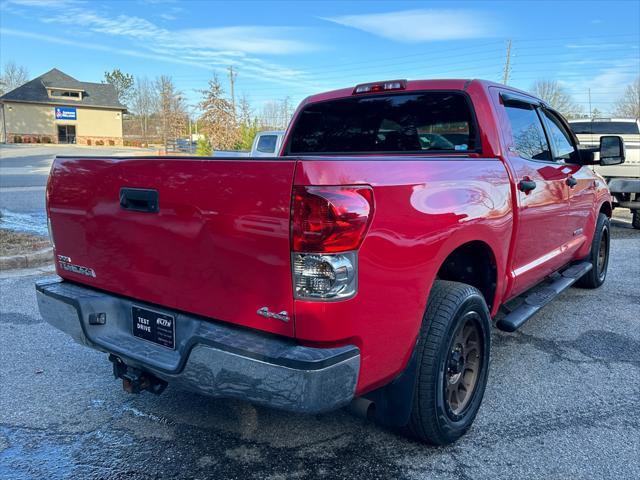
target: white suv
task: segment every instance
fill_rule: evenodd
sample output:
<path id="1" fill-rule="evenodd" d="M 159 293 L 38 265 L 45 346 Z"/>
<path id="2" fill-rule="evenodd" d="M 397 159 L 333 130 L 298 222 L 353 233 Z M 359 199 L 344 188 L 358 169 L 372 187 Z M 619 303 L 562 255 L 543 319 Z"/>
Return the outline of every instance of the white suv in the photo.
<path id="1" fill-rule="evenodd" d="M 636 119 L 613 119 L 598 118 L 591 120 L 587 119 L 575 120 L 570 120 L 569 124 L 576 135 L 581 145 L 588 147 L 598 147 L 601 135 L 614 135 L 621 136 L 625 142 L 626 156 L 623 164 L 608 166 L 595 165 L 595 170 L 605 178 L 616 201 L 615 206 L 629 208 L 633 213 L 633 227 L 640 230 L 640 121 Z"/>

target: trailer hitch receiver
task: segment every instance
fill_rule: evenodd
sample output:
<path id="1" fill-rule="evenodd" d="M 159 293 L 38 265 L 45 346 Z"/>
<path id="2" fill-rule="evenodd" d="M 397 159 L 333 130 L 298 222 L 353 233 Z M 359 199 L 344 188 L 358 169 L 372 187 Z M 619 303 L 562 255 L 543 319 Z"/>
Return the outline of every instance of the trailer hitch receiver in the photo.
<path id="1" fill-rule="evenodd" d="M 121 378 L 123 382 L 123 388 L 127 393 L 138 394 L 146 390 L 157 395 L 161 394 L 167 386 L 167 382 L 149 373 L 125 364 L 119 357 L 111 354 L 109 358 L 113 365 L 113 373 L 115 378 Z"/>

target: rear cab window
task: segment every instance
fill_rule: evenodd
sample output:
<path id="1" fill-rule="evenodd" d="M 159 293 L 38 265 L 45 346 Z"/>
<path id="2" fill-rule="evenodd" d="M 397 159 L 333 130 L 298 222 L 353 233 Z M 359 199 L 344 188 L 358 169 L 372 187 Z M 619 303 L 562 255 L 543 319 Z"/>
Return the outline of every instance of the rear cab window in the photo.
<path id="1" fill-rule="evenodd" d="M 405 153 L 448 152 L 462 153 L 475 151 L 479 146 L 477 140 L 477 129 L 470 102 L 462 92 L 442 92 L 431 91 L 409 93 L 356 96 L 309 104 L 301 111 L 296 120 L 287 149 L 289 155 L 328 154 Z"/>

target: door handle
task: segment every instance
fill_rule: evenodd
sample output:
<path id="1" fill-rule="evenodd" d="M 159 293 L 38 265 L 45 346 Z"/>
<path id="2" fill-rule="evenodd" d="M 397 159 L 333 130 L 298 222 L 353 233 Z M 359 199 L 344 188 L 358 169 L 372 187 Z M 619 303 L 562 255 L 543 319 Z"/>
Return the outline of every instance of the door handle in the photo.
<path id="1" fill-rule="evenodd" d="M 566 178 L 566 184 L 571 188 L 572 188 L 577 185 L 577 181 L 574 177 L 570 176 Z"/>
<path id="2" fill-rule="evenodd" d="M 125 210 L 150 213 L 159 213 L 159 199 L 157 190 L 136 188 L 121 188 L 119 197 L 120 203 L 120 207 Z"/>
<path id="3" fill-rule="evenodd" d="M 523 192 L 527 193 L 532 190 L 536 188 L 536 182 L 530 179 L 526 178 L 525 178 L 518 183 L 518 189 Z"/>

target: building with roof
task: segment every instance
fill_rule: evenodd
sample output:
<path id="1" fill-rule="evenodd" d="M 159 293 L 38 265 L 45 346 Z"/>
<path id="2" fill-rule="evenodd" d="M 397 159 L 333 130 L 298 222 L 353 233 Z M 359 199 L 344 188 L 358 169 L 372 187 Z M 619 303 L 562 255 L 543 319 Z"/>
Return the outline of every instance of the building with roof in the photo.
<path id="1" fill-rule="evenodd" d="M 122 146 L 123 142 L 123 115 L 127 108 L 119 102 L 117 92 L 112 84 L 81 82 L 57 69 L 53 69 L 48 72 L 0 96 L 0 142 L 13 143 L 74 143 L 88 145 Z"/>

